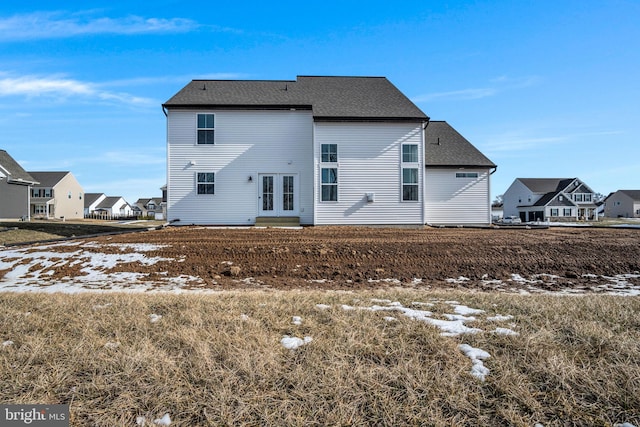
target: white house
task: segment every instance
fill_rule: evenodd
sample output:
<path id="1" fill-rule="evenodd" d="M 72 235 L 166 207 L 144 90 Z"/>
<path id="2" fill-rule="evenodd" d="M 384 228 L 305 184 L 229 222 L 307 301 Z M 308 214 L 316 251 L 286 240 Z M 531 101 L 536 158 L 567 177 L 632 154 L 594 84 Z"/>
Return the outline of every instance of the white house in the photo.
<path id="1" fill-rule="evenodd" d="M 520 217 L 522 221 L 563 221 L 586 220 L 598 220 L 597 208 L 595 204 L 595 193 L 583 182 L 577 178 L 516 178 L 503 196 L 503 212 L 505 217 L 514 216 Z"/>
<path id="2" fill-rule="evenodd" d="M 93 214 L 113 216 L 131 216 L 133 213 L 132 207 L 127 203 L 125 199 L 120 196 L 107 196 L 103 193 L 85 193 L 85 207 L 84 209 L 85 215 L 89 215 Z"/>
<path id="3" fill-rule="evenodd" d="M 466 167 L 457 160 L 448 165 L 433 165 L 426 159 L 425 138 L 431 130 L 428 117 L 384 77 L 322 77 L 300 76 L 294 81 L 259 81 L 193 80 L 163 105 L 167 120 L 167 221 L 182 224 L 254 224 L 263 217 L 292 217 L 307 225 L 342 224 L 426 224 L 432 218 L 437 222 L 488 223 L 490 219 L 487 170 L 495 166 L 484 161 L 478 169 L 470 169 L 468 176 L 456 178 L 454 166 Z M 446 198 L 428 193 L 438 189 L 436 178 L 442 171 L 448 167 L 447 177 L 440 180 L 448 191 L 466 194 Z M 464 210 L 475 214 L 440 214 L 448 208 L 455 209 L 456 204 L 469 203 Z M 479 188 L 488 190 L 485 196 L 478 197 L 467 194 Z M 434 126 L 434 130 L 449 127 L 443 122 Z M 458 145 L 454 141 L 443 145 L 452 149 Z M 428 175 L 434 175 L 433 186 Z"/>
<path id="4" fill-rule="evenodd" d="M 633 218 L 640 218 L 640 190 L 619 190 L 606 197 L 604 204 L 604 212 L 606 217 L 614 218 L 618 217 Z"/>

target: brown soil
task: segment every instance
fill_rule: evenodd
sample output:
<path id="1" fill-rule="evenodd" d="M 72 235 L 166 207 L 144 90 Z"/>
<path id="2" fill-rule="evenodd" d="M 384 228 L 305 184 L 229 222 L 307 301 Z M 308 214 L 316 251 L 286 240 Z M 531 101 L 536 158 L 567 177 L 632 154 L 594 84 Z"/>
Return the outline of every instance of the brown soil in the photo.
<path id="1" fill-rule="evenodd" d="M 354 289 L 399 284 L 386 279 L 398 279 L 401 285 L 461 287 L 491 289 L 490 279 L 509 280 L 514 273 L 529 278 L 539 274 L 557 276 L 548 287 L 594 287 L 594 275 L 605 276 L 640 272 L 640 230 L 572 228 L 554 228 L 546 230 L 524 229 L 423 229 L 352 227 L 311 227 L 298 230 L 286 229 L 229 229 L 189 226 L 91 239 L 108 243 L 150 243 L 168 245 L 145 254 L 175 259 L 150 266 L 126 264 L 126 270 L 147 273 L 150 279 L 159 272 L 167 272 L 174 277 L 181 274 L 199 277 L 211 288 L 233 288 L 263 286 L 285 289 L 293 288 Z M 461 276 L 471 279 L 458 284 L 445 280 Z M 639 278 L 631 278 L 631 283 L 640 284 Z M 424 280 L 417 284 L 415 278 Z"/>

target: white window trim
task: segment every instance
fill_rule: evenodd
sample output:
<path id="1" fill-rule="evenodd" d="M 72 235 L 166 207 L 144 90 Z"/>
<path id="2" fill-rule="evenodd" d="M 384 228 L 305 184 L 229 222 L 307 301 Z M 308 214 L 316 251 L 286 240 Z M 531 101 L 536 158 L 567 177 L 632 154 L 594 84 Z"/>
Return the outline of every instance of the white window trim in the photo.
<path id="1" fill-rule="evenodd" d="M 404 144 L 401 144 L 400 153 L 400 191 L 399 198 L 401 203 L 421 203 L 421 193 L 420 189 L 421 177 L 420 159 L 421 155 L 420 149 L 420 145 L 416 143 L 408 143 Z M 417 146 L 417 162 L 404 162 L 404 146 Z M 415 169 L 417 172 L 417 183 L 404 183 L 404 169 Z M 404 200 L 404 192 L 405 186 L 416 186 L 417 200 Z"/>
<path id="2" fill-rule="evenodd" d="M 205 171 L 203 172 L 195 172 L 194 174 L 195 188 L 195 192 L 196 196 L 214 196 L 216 193 L 215 183 L 216 173 L 212 171 Z M 198 181 L 198 174 L 201 173 L 209 173 L 213 174 L 213 182 L 202 182 Z M 201 184 L 205 185 L 209 184 L 213 185 L 213 193 L 200 193 L 198 190 L 198 186 Z M 146 208 L 149 209 L 151 208 Z"/>
<path id="3" fill-rule="evenodd" d="M 212 146 L 216 145 L 216 126 L 217 118 L 215 112 L 197 112 L 195 115 L 195 138 L 194 145 L 199 146 Z M 202 144 L 198 143 L 198 130 L 214 130 L 214 142 L 211 144 Z M 214 124 L 213 128 L 202 128 L 198 127 L 198 119 L 199 115 L 214 115 Z"/>
<path id="4" fill-rule="evenodd" d="M 319 152 L 318 154 L 319 166 L 319 192 L 318 197 L 319 203 L 328 204 L 337 204 L 340 200 L 340 171 L 339 167 L 340 155 L 340 144 L 331 142 L 326 143 L 321 143 L 318 148 Z M 336 145 L 336 162 L 322 162 L 322 145 Z M 336 183 L 323 183 L 323 169 L 336 169 Z M 323 190 L 324 186 L 336 186 L 336 200 L 323 200 Z"/>

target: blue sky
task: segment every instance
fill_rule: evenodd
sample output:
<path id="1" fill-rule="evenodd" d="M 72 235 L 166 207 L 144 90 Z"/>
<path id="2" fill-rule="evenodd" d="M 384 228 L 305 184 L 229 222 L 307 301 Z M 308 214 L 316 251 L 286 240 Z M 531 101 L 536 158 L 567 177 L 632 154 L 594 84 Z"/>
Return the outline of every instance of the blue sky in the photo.
<path id="1" fill-rule="evenodd" d="M 5 149 L 27 170 L 70 170 L 87 191 L 124 196 L 131 204 L 141 197 L 159 196 L 166 174 L 166 122 L 160 106 L 193 78 L 266 79 L 295 79 L 297 75 L 385 76 L 434 120 L 446 120 L 499 166 L 492 178 L 492 197 L 503 193 L 516 177 L 578 177 L 603 195 L 618 189 L 640 189 L 640 2 L 633 0 L 427 1 L 377 2 L 344 1 L 210 2 L 157 0 L 152 2 L 111 1 L 53 2 L 8 0 L 0 5 L 0 148 Z"/>

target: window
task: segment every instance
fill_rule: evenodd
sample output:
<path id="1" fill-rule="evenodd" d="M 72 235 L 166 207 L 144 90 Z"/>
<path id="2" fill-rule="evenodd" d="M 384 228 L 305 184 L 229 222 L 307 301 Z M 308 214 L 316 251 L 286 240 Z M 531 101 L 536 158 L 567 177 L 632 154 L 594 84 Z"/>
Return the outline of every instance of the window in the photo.
<path id="1" fill-rule="evenodd" d="M 456 178 L 478 178 L 478 173 L 476 172 L 460 172 L 456 173 Z"/>
<path id="2" fill-rule="evenodd" d="M 418 168 L 402 168 L 402 201 L 418 201 Z"/>
<path id="3" fill-rule="evenodd" d="M 322 168 L 321 171 L 322 176 L 321 195 L 321 201 L 337 201 L 337 197 L 338 193 L 337 189 L 338 177 L 338 172 L 337 168 Z"/>
<path id="4" fill-rule="evenodd" d="M 214 135 L 215 131 L 214 120 L 214 114 L 197 114 L 197 144 L 214 144 Z"/>
<path id="5" fill-rule="evenodd" d="M 586 193 L 588 194 L 584 194 L 584 202 L 591 202 L 592 200 L 592 194 L 590 193 Z"/>
<path id="6" fill-rule="evenodd" d="M 552 208 L 550 211 L 550 216 L 554 217 L 558 217 L 559 215 L 559 209 L 557 208 Z"/>
<path id="7" fill-rule="evenodd" d="M 326 163 L 336 163 L 338 160 L 337 148 L 337 144 L 321 144 L 321 162 Z"/>
<path id="8" fill-rule="evenodd" d="M 197 194 L 214 194 L 214 186 L 215 174 L 211 172 L 207 172 L 205 173 L 197 173 Z"/>
<path id="9" fill-rule="evenodd" d="M 581 193 L 577 194 L 574 194 L 574 201 L 578 202 L 582 202 L 583 200 L 583 194 Z"/>
<path id="10" fill-rule="evenodd" d="M 570 208 L 564 208 L 563 211 L 563 216 L 568 217 L 572 216 L 572 209 Z"/>
<path id="11" fill-rule="evenodd" d="M 406 144 L 402 146 L 402 162 L 409 163 L 418 163 L 418 144 Z"/>

